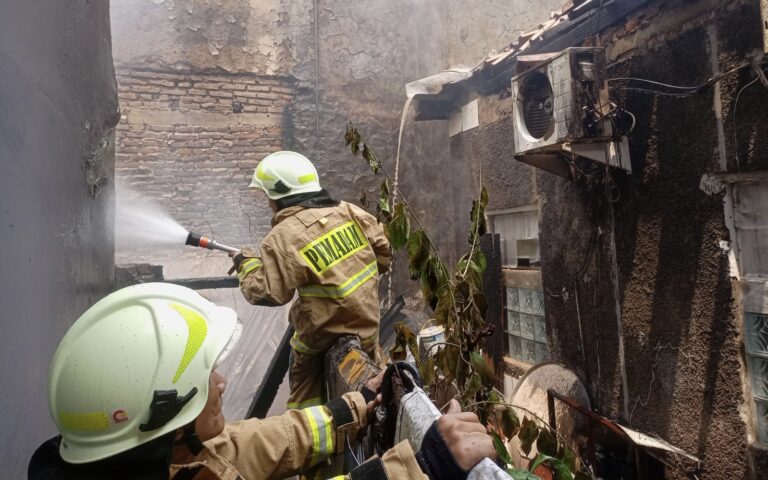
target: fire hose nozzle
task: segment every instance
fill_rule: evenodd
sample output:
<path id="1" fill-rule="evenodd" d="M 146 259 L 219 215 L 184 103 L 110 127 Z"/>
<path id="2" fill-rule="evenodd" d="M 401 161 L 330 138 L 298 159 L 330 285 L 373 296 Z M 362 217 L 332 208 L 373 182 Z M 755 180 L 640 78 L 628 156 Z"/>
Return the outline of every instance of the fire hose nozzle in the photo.
<path id="1" fill-rule="evenodd" d="M 185 244 L 211 250 L 220 250 L 232 254 L 236 254 L 240 252 L 240 249 L 222 244 L 199 234 L 198 234 L 189 231 Z"/>

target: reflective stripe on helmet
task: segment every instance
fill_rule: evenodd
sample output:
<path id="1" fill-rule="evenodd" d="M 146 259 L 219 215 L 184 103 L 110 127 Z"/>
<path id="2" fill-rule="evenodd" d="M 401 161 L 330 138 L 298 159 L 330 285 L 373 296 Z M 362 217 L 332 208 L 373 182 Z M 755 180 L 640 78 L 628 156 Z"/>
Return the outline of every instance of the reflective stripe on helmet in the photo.
<path id="1" fill-rule="evenodd" d="M 342 299 L 350 295 L 369 280 L 375 277 L 378 271 L 377 263 L 374 261 L 352 276 L 340 286 L 314 285 L 310 285 L 299 288 L 299 295 L 303 297 L 312 297 Z"/>
<path id="2" fill-rule="evenodd" d="M 181 305 L 173 303 L 171 307 L 179 313 L 185 321 L 189 332 L 183 355 L 172 381 L 175 385 L 201 347 L 207 335 L 207 321 L 197 312 Z"/>
<path id="3" fill-rule="evenodd" d="M 71 413 L 59 412 L 59 418 L 61 423 L 64 428 L 77 431 L 94 431 L 105 430 L 109 428 L 109 420 L 106 412 L 78 413 Z"/>

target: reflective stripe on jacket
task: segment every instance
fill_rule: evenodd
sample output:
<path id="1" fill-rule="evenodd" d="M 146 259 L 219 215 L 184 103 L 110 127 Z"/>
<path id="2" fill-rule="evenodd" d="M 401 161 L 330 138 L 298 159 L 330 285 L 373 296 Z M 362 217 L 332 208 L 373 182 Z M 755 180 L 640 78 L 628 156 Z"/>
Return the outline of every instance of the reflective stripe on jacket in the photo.
<path id="1" fill-rule="evenodd" d="M 171 465 L 171 479 L 188 469 L 201 469 L 193 478 L 197 480 L 283 479 L 307 470 L 323 461 L 336 451 L 341 451 L 345 445 L 344 435 L 355 435 L 359 429 L 365 428 L 367 421 L 367 410 L 365 401 L 359 392 L 349 392 L 342 397 L 352 412 L 353 422 L 341 427 L 334 425 L 330 412 L 324 405 L 301 410 L 290 410 L 280 416 L 263 419 L 251 419 L 227 424 L 224 431 L 218 436 L 204 443 L 204 450 L 185 465 Z M 381 461 L 387 473 L 392 473 L 391 479 L 425 479 L 408 444 L 404 442 L 382 456 Z"/>
<path id="2" fill-rule="evenodd" d="M 298 290 L 299 300 L 292 308 L 291 319 L 297 332 L 291 344 L 297 350 L 311 354 L 322 352 L 341 334 L 357 334 L 365 341 L 373 343 L 377 340 L 379 316 L 378 291 L 378 275 L 388 270 L 392 257 L 387 239 L 381 226 L 372 215 L 351 203 L 342 202 L 337 206 L 321 208 L 290 207 L 277 212 L 273 218 L 273 228 L 261 243 L 260 256 L 243 260 L 238 270 L 241 291 L 249 302 L 255 304 L 280 305 L 288 303 Z"/>

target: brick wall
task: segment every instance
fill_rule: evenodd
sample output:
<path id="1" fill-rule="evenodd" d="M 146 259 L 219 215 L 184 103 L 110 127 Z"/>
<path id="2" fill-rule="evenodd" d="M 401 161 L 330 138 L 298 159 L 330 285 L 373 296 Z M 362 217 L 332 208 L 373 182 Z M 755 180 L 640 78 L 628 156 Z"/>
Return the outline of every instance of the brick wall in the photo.
<path id="1" fill-rule="evenodd" d="M 116 176 L 120 186 L 124 186 L 155 203 L 188 229 L 236 246 L 255 243 L 268 231 L 271 215 L 264 199 L 246 189 L 254 168 L 266 154 L 282 149 L 283 143 L 283 113 L 293 99 L 293 89 L 290 80 L 272 76 L 158 72 L 142 70 L 118 70 L 117 78 L 122 117 L 116 134 Z M 134 249 L 128 252 L 122 249 L 117 261 L 153 260 L 163 262 L 162 253 L 144 254 Z M 119 192 L 118 201 L 129 201 L 126 193 L 122 199 Z"/>

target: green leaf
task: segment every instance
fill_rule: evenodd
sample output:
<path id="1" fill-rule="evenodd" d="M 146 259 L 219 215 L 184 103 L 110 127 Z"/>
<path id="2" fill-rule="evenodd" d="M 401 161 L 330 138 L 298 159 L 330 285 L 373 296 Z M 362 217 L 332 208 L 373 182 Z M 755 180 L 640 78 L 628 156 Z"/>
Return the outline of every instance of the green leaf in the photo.
<path id="1" fill-rule="evenodd" d="M 486 356 L 485 357 L 479 352 L 473 350 L 470 354 L 470 362 L 474 371 L 479 375 L 483 385 L 491 387 L 495 384 L 496 379 L 492 360 Z"/>
<path id="2" fill-rule="evenodd" d="M 576 471 L 576 456 L 573 450 L 566 445 L 562 445 L 558 454 L 558 458 L 566 465 L 568 466 L 571 471 Z"/>
<path id="3" fill-rule="evenodd" d="M 573 475 L 571 470 L 566 464 L 559 460 L 554 460 L 552 461 L 555 471 L 555 480 L 573 480 Z"/>
<path id="4" fill-rule="evenodd" d="M 493 444 L 495 449 L 498 456 L 504 463 L 508 465 L 513 464 L 513 462 L 509 452 L 503 442 L 499 436 L 497 432 L 492 432 L 491 435 L 493 440 Z"/>
<path id="5" fill-rule="evenodd" d="M 380 192 L 379 199 L 377 203 L 377 221 L 385 223 L 389 223 L 392 217 L 390 206 L 390 197 L 389 199 L 390 192 L 389 181 L 385 178 L 380 187 Z"/>
<path id="6" fill-rule="evenodd" d="M 406 245 L 410 234 L 410 221 L 404 207 L 404 203 L 398 203 L 395 207 L 394 214 L 391 221 L 387 226 L 387 231 L 390 243 L 393 250 L 398 250 Z"/>
<path id="7" fill-rule="evenodd" d="M 555 460 L 550 456 L 539 453 L 532 463 L 529 469 L 531 471 L 535 471 L 537 467 L 547 461 Z"/>
<path id="8" fill-rule="evenodd" d="M 479 375 L 475 373 L 472 373 L 468 380 L 463 393 L 461 397 L 463 406 L 473 402 L 478 392 L 482 388 L 482 384 Z"/>
<path id="9" fill-rule="evenodd" d="M 414 279 L 420 278 L 422 272 L 425 264 L 429 260 L 430 250 L 430 245 L 429 240 L 425 231 L 420 229 L 411 234 L 409 237 L 407 247 L 411 277 Z"/>
<path id="10" fill-rule="evenodd" d="M 543 427 L 540 431 L 539 436 L 536 443 L 538 451 L 546 455 L 553 456 L 557 455 L 557 442 L 555 438 L 552 434 L 549 429 Z"/>
<path id="11" fill-rule="evenodd" d="M 513 437 L 519 431 L 520 427 L 520 422 L 518 417 L 516 413 L 512 407 L 506 407 L 502 413 L 502 429 L 506 437 L 509 438 Z"/>
<path id="12" fill-rule="evenodd" d="M 537 438 L 539 434 L 539 430 L 535 422 L 525 417 L 522 423 L 520 432 L 518 435 L 521 442 L 521 448 L 526 455 L 530 453 L 533 443 Z"/>
<path id="13" fill-rule="evenodd" d="M 507 469 L 506 472 L 513 480 L 541 480 L 539 477 L 530 472 L 526 470 L 518 469 Z"/>

